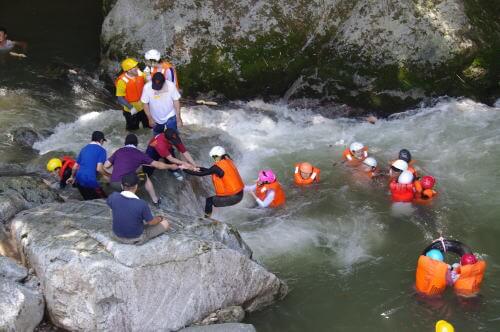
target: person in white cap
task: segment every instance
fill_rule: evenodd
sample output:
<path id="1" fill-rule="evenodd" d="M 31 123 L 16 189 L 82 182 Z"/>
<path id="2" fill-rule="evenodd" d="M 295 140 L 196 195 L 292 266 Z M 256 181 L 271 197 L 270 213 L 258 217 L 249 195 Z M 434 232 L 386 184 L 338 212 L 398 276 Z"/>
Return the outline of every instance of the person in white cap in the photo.
<path id="1" fill-rule="evenodd" d="M 165 77 L 169 81 L 175 84 L 177 89 L 179 89 L 178 77 L 175 68 L 171 63 L 161 59 L 161 55 L 159 51 L 155 49 L 150 49 L 152 50 L 147 51 L 145 55 L 146 63 L 147 66 L 145 70 L 146 77 L 149 81 L 156 72 L 161 72 Z"/>

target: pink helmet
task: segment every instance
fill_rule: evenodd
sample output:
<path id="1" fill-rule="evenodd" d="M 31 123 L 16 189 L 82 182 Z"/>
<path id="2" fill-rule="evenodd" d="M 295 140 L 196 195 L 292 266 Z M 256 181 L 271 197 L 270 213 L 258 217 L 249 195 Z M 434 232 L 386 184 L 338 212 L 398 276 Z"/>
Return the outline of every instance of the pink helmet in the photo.
<path id="1" fill-rule="evenodd" d="M 259 174 L 258 178 L 259 182 L 263 182 L 272 183 L 276 181 L 276 176 L 272 170 L 270 169 L 266 169 L 268 170 L 263 170 L 259 172 Z"/>
<path id="2" fill-rule="evenodd" d="M 432 189 L 435 184 L 436 181 L 434 177 L 430 176 L 424 176 L 421 181 L 421 182 L 423 189 Z"/>
<path id="3" fill-rule="evenodd" d="M 464 254 L 461 258 L 461 262 L 460 260 L 461 265 L 471 265 L 477 263 L 477 259 L 474 254 Z"/>

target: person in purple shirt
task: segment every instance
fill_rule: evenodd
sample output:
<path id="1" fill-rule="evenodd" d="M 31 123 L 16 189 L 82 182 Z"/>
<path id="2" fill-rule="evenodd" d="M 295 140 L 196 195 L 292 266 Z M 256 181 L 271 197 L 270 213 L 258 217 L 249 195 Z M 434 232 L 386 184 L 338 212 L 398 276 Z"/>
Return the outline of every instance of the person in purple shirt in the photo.
<path id="1" fill-rule="evenodd" d="M 132 172 L 136 172 L 140 166 L 147 165 L 159 169 L 168 169 L 175 170 L 185 168 L 184 165 L 168 164 L 160 161 L 156 161 L 143 152 L 137 149 L 138 143 L 138 137 L 134 134 L 127 134 L 125 141 L 125 146 L 115 151 L 108 160 L 104 163 L 104 169 L 108 170 L 112 167 L 113 168 L 110 181 L 111 188 L 115 191 L 121 191 L 121 181 L 123 176 Z M 145 188 L 155 206 L 159 206 L 161 202 L 157 196 L 153 185 L 147 174 L 145 177 Z"/>

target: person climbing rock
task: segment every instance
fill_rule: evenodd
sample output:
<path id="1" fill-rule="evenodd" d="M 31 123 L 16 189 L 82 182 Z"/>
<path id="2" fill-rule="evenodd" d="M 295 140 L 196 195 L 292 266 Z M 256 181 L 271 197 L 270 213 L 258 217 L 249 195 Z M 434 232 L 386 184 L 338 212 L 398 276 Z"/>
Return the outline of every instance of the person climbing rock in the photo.
<path id="1" fill-rule="evenodd" d="M 146 150 L 146 154 L 156 161 L 160 160 L 160 158 L 164 158 L 167 163 L 171 163 L 179 165 L 184 165 L 184 167 L 193 169 L 197 168 L 196 164 L 179 137 L 178 133 L 173 129 L 167 128 L 165 132 L 158 134 L 149 141 L 148 146 Z M 186 160 L 188 164 L 176 158 L 173 152 L 174 145 Z M 183 179 L 182 173 L 178 170 L 169 170 L 177 180 L 182 181 Z M 152 176 L 154 169 L 153 167 L 143 166 L 143 170 L 148 176 Z"/>
<path id="2" fill-rule="evenodd" d="M 236 166 L 224 148 L 220 146 L 214 146 L 209 153 L 215 164 L 208 168 L 200 167 L 199 170 L 185 170 L 186 173 L 197 176 L 204 176 L 211 175 L 216 195 L 206 198 L 205 210 L 204 211 L 206 217 L 210 217 L 213 211 L 213 207 L 225 207 L 237 204 L 242 200 L 244 185 L 243 181 Z"/>
<path id="3" fill-rule="evenodd" d="M 184 167 L 176 164 L 167 164 L 160 161 L 156 161 L 146 154 L 138 149 L 138 137 L 134 134 L 128 134 L 125 139 L 124 146 L 113 153 L 109 159 L 105 161 L 104 166 L 105 169 L 113 168 L 111 176 L 110 185 L 112 190 L 117 191 L 121 191 L 121 180 L 123 176 L 132 172 L 136 172 L 140 166 L 145 165 L 160 169 L 169 169 L 176 170 Z M 161 204 L 161 200 L 156 194 L 153 184 L 146 174 L 144 185 L 154 205 L 158 206 Z"/>
<path id="4" fill-rule="evenodd" d="M 123 111 L 122 113 L 126 121 L 126 129 L 131 131 L 139 129 L 139 124 L 142 123 L 143 128 L 149 128 L 149 121 L 143 109 L 143 105 L 140 99 L 142 94 L 145 82 L 144 74 L 137 68 L 138 62 L 132 58 L 128 58 L 122 61 L 121 66 L 123 71 L 119 76 L 115 82 L 116 90 L 116 95 L 118 103 L 123 106 Z"/>
<path id="5" fill-rule="evenodd" d="M 105 198 L 106 195 L 97 180 L 97 174 L 99 173 L 107 179 L 111 175 L 107 172 L 106 172 L 103 166 L 106 160 L 106 151 L 102 146 L 106 140 L 104 134 L 100 131 L 94 131 L 91 138 L 91 142 L 81 150 L 76 161 L 73 166 L 71 175 L 66 182 L 69 184 L 75 184 L 85 201 L 94 199 Z"/>
<path id="6" fill-rule="evenodd" d="M 294 183 L 298 185 L 308 185 L 314 183 L 318 183 L 320 180 L 320 169 L 315 167 L 311 164 L 307 162 L 302 162 L 295 165 L 294 174 Z"/>
<path id="7" fill-rule="evenodd" d="M 169 128 L 177 131 L 178 127 L 182 127 L 183 123 L 181 118 L 180 95 L 175 85 L 171 82 L 165 80 L 165 76 L 160 72 L 158 72 L 153 75 L 152 80 L 145 85 L 142 94 L 141 99 L 149 124 L 153 129 L 153 133 L 156 135 L 162 133 L 165 129 Z"/>
<path id="8" fill-rule="evenodd" d="M 145 53 L 146 66 L 145 71 L 149 81 L 153 75 L 158 72 L 164 75 L 167 80 L 175 84 L 176 88 L 179 89 L 179 86 L 177 74 L 175 68 L 172 64 L 165 60 L 161 59 L 161 55 L 159 51 L 155 49 L 151 49 Z"/>
<path id="9" fill-rule="evenodd" d="M 64 189 L 67 185 L 67 181 L 71 176 L 73 167 L 76 162 L 72 157 L 68 156 L 64 156 L 60 158 L 53 158 L 49 160 L 46 167 L 48 172 L 50 172 L 52 176 L 58 180 L 58 185 L 60 189 Z M 50 186 L 53 184 L 49 183 L 45 182 Z"/>
<path id="10" fill-rule="evenodd" d="M 123 175 L 121 179 L 121 193 L 113 192 L 107 199 L 107 203 L 112 211 L 112 228 L 114 237 L 119 243 L 140 245 L 168 231 L 170 226 L 168 221 L 165 217 L 159 216 L 153 217 L 152 213 L 147 203 L 136 195 L 139 183 L 139 176 L 134 172 Z"/>
<path id="11" fill-rule="evenodd" d="M 350 144 L 349 148 L 346 148 L 343 153 L 342 158 L 343 158 L 342 162 L 349 166 L 354 166 L 352 167 L 359 166 L 362 162 L 362 161 L 368 157 L 368 148 L 366 147 L 361 143 L 357 142 L 354 142 Z"/>
<path id="12" fill-rule="evenodd" d="M 258 177 L 256 184 L 252 185 L 245 186 L 245 191 L 250 192 L 255 199 L 260 208 L 265 208 L 269 207 L 274 208 L 282 206 L 286 200 L 285 194 L 280 183 L 277 181 L 277 177 L 271 169 L 260 171 Z"/>

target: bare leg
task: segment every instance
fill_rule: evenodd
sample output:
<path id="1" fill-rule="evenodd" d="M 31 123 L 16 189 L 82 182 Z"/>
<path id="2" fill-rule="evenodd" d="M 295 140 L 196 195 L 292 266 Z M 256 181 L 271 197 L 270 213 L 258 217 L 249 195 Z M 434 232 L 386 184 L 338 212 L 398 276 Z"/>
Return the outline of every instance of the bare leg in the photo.
<path id="1" fill-rule="evenodd" d="M 148 193 L 149 194 L 151 199 L 154 202 L 152 203 L 156 203 L 158 202 L 158 198 L 155 192 L 154 187 L 149 177 L 146 177 L 145 188 Z"/>

